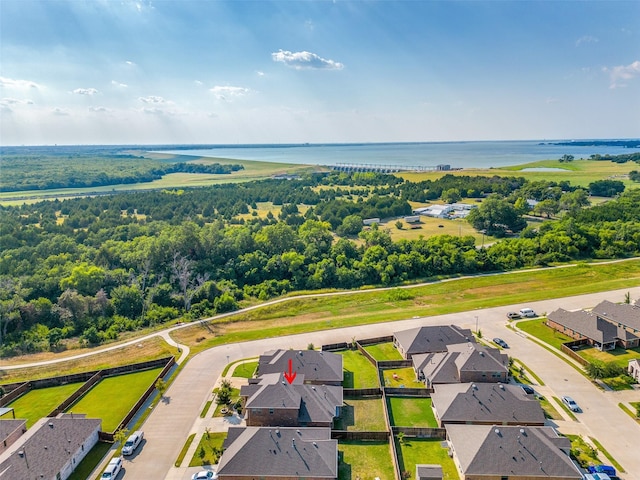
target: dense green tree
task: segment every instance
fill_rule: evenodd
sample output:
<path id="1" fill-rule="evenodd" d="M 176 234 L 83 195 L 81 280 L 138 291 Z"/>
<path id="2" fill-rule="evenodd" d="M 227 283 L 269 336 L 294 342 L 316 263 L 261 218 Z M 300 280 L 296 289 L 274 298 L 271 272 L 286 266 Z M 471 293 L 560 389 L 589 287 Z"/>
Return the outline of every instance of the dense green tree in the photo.
<path id="1" fill-rule="evenodd" d="M 117 314 L 132 319 L 138 318 L 142 314 L 144 302 L 143 296 L 140 288 L 136 285 L 129 286 L 125 285 L 121 285 L 112 290 L 111 294 L 113 305 Z"/>
<path id="2" fill-rule="evenodd" d="M 519 232 L 526 226 L 526 222 L 517 212 L 514 206 L 506 200 L 494 196 L 490 196 L 478 208 L 472 209 L 467 218 L 470 224 L 477 230 L 483 230 L 489 235 L 500 237 L 505 236 L 509 231 L 514 232 Z"/>

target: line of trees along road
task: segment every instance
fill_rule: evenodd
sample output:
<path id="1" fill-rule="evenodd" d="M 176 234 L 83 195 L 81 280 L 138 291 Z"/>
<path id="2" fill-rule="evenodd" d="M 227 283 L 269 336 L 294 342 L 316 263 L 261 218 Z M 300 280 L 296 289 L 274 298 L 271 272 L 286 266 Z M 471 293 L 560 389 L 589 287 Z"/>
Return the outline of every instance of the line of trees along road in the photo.
<path id="1" fill-rule="evenodd" d="M 336 173 L 328 175 L 313 175 L 297 180 L 270 180 L 181 191 L 147 192 L 46 202 L 0 209 L 0 354 L 7 355 L 59 348 L 68 337 L 92 344 L 116 338 L 121 332 L 163 322 L 183 316 L 188 319 L 234 310 L 246 297 L 265 299 L 299 289 L 356 288 L 365 285 L 389 285 L 441 275 L 508 270 L 522 267 L 589 258 L 615 258 L 640 255 L 640 191 L 634 189 L 603 205 L 585 208 L 585 191 L 563 182 L 528 182 L 521 178 L 445 176 L 439 180 L 413 183 L 389 175 Z M 406 215 L 411 209 L 408 202 L 449 196 L 457 192 L 464 197 L 484 198 L 469 220 L 475 227 L 493 235 L 510 237 L 479 249 L 473 237 L 438 236 L 393 242 L 388 231 L 375 227 L 362 231 L 362 218 Z M 530 212 L 526 199 L 557 201 L 561 218 L 528 227 L 522 216 Z M 271 202 L 282 207 L 278 217 L 251 215 L 258 202 Z"/>

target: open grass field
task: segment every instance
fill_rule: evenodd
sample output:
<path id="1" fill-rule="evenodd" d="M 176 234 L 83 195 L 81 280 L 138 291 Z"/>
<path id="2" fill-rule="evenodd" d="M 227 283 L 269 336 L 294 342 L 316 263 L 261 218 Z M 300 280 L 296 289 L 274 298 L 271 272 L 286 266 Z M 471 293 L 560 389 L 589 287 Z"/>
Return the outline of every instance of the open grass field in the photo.
<path id="1" fill-rule="evenodd" d="M 627 175 L 632 170 L 637 169 L 637 164 L 631 162 L 620 164 L 608 161 L 593 161 L 577 159 L 569 163 L 562 163 L 557 160 L 544 160 L 523 164 L 498 168 L 482 169 L 467 169 L 442 172 L 406 173 L 400 174 L 401 177 L 412 181 L 419 181 L 429 179 L 433 180 L 439 178 L 444 174 L 449 174 L 457 176 L 470 175 L 495 176 L 518 176 L 532 181 L 541 180 L 548 180 L 551 174 L 556 181 L 568 180 L 573 185 L 587 186 L 593 181 L 610 178 L 623 181 L 627 187 L 638 187 L 639 185 L 628 180 Z M 530 171 L 534 168 L 552 168 L 561 170 L 555 171 Z"/>
<path id="2" fill-rule="evenodd" d="M 336 429 L 340 430 L 363 431 L 386 431 L 386 423 L 384 419 L 384 412 L 382 398 L 345 398 L 340 418 L 336 420 Z"/>
<path id="3" fill-rule="evenodd" d="M 258 365 L 258 361 L 254 361 L 252 362 L 248 362 L 237 365 L 233 371 L 232 377 L 248 378 L 252 378 L 254 373 L 256 370 Z"/>
<path id="4" fill-rule="evenodd" d="M 395 347 L 392 342 L 386 342 L 377 344 L 365 346 L 364 349 L 374 358 L 379 361 L 392 360 L 401 360 L 404 358 L 402 356 Z"/>
<path id="5" fill-rule="evenodd" d="M 415 398 L 393 397 L 388 397 L 388 402 L 390 421 L 393 426 L 422 427 L 437 428 L 438 425 L 431 407 L 432 403 L 431 398 Z"/>
<path id="6" fill-rule="evenodd" d="M 200 322 L 170 333 L 177 342 L 189 345 L 192 354 L 218 345 L 313 331 L 405 319 L 415 316 L 425 316 L 459 312 L 498 306 L 637 286 L 640 279 L 640 258 L 616 263 L 588 264 L 584 263 L 563 268 L 518 271 L 512 273 L 459 278 L 412 287 L 403 292 L 399 301 L 393 290 L 385 292 L 365 290 L 351 294 L 308 298 L 292 298 L 288 301 L 247 312 L 243 312 L 206 323 Z M 158 336 L 130 346 L 80 359 L 32 368 L 13 370 L 0 370 L 2 383 L 54 376 L 61 371 L 73 373 L 152 359 L 177 354 L 177 349 L 168 345 Z M 81 348 L 59 354 L 46 353 L 3 360 L 3 364 L 18 364 L 33 361 L 50 360 L 87 352 L 91 349 Z M 283 345 L 283 348 L 299 348 L 299 345 Z M 134 332 L 138 335 L 149 332 Z"/>
<path id="7" fill-rule="evenodd" d="M 416 375 L 414 369 L 410 367 L 402 368 L 387 369 L 383 370 L 383 375 L 386 387 L 401 388 L 426 388 L 425 384 L 416 380 Z"/>
<path id="8" fill-rule="evenodd" d="M 343 388 L 375 388 L 379 386 L 379 383 L 377 371 L 369 360 L 357 350 L 346 350 L 337 352 L 343 356 L 343 369 L 344 373 Z"/>
<path id="9" fill-rule="evenodd" d="M 617 348 L 613 350 L 606 351 L 602 351 L 592 347 L 592 348 L 581 349 L 577 353 L 586 360 L 591 361 L 595 360 L 602 361 L 606 363 L 613 362 L 622 367 L 627 368 L 629 360 L 640 358 L 640 348 L 627 349 Z"/>
<path id="10" fill-rule="evenodd" d="M 448 449 L 442 446 L 440 440 L 403 437 L 405 438 L 401 444 L 396 438 L 396 448 L 398 452 L 400 468 L 401 472 L 409 472 L 414 478 L 417 464 L 438 464 L 442 466 L 443 472 L 443 480 L 458 480 L 459 476 L 453 460 L 448 455 Z"/>
<path id="11" fill-rule="evenodd" d="M 158 368 L 149 370 L 106 378 L 98 383 L 67 410 L 79 413 L 85 413 L 88 418 L 102 418 L 102 431 L 112 432 L 139 399 L 142 394 L 155 380 L 162 368 Z"/>
<path id="12" fill-rule="evenodd" d="M 205 465 L 210 465 L 218 463 L 219 457 L 213 449 L 219 449 L 220 453 L 222 450 L 222 445 L 227 435 L 225 432 L 212 432 L 210 433 L 206 433 L 202 436 L 193 456 L 189 463 L 189 467 L 193 467 Z"/>
<path id="13" fill-rule="evenodd" d="M 573 340 L 572 338 L 557 331 L 545 325 L 546 319 L 542 318 L 542 319 L 527 320 L 518 322 L 517 325 L 520 329 L 546 343 L 560 350 L 562 344 Z"/>
<path id="14" fill-rule="evenodd" d="M 386 442 L 358 441 L 340 441 L 338 447 L 340 460 L 338 465 L 339 469 L 338 480 L 372 480 L 376 479 L 385 480 L 394 480 L 395 476 L 392 462 L 390 445 Z"/>
<path id="15" fill-rule="evenodd" d="M 303 165 L 217 158 L 201 157 L 189 157 L 166 154 L 154 154 L 150 155 L 143 152 L 137 153 L 144 154 L 150 158 L 163 156 L 163 160 L 185 161 L 186 158 L 190 163 L 209 164 L 217 163 L 222 164 L 238 164 L 243 165 L 244 169 L 228 174 L 205 174 L 177 173 L 167 174 L 163 178 L 150 182 L 130 184 L 122 184 L 80 188 L 67 188 L 44 190 L 30 190 L 10 192 L 0 192 L 0 205 L 17 204 L 37 200 L 51 200 L 67 198 L 74 196 L 88 196 L 94 194 L 108 194 L 116 192 L 195 187 L 228 183 L 238 183 L 264 179 L 279 174 L 302 174 L 307 172 L 322 171 L 322 167 Z"/>
<path id="16" fill-rule="evenodd" d="M 62 372 L 68 374 L 98 370 L 106 368 L 135 363 L 171 356 L 178 355 L 176 348 L 167 344 L 162 337 L 153 337 L 136 343 L 86 357 L 65 362 L 46 365 L 41 365 L 37 367 L 12 370 L 0 370 L 0 380 L 2 384 L 59 376 Z M 45 352 L 28 356 L 11 358 L 12 365 L 28 362 L 34 362 L 50 360 L 88 352 L 90 348 L 81 348 L 67 351 L 60 353 Z M 4 358 L 2 363 L 8 363 Z"/>
<path id="17" fill-rule="evenodd" d="M 506 274 L 469 277 L 411 288 L 402 300 L 394 300 L 393 290 L 387 294 L 376 291 L 363 291 L 354 294 L 307 298 L 294 298 L 289 301 L 255 310 L 226 317 L 204 326 L 199 322 L 193 326 L 171 333 L 174 338 L 193 347 L 194 353 L 215 345 L 321 330 L 410 318 L 414 316 L 426 316 L 541 300 L 627 287 L 636 287 L 640 278 L 640 259 L 606 264 L 581 264 L 564 268 L 520 271 Z"/>
<path id="18" fill-rule="evenodd" d="M 16 418 L 27 420 L 27 428 L 30 428 L 39 419 L 45 417 L 80 387 L 83 383 L 73 383 L 60 386 L 31 390 L 17 399 L 7 406 L 14 408 Z"/>

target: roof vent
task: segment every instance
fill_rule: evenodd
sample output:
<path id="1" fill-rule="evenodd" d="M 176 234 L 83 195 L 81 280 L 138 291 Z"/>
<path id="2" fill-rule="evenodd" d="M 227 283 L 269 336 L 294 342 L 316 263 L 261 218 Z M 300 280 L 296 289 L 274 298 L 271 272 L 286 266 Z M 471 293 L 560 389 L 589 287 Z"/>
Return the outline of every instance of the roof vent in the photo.
<path id="1" fill-rule="evenodd" d="M 24 451 L 18 451 L 17 454 L 18 452 L 18 456 L 21 456 L 19 457 L 24 458 L 25 454 Z"/>
<path id="2" fill-rule="evenodd" d="M 499 387 L 501 390 L 505 390 L 505 389 L 504 385 L 500 384 Z"/>
<path id="3" fill-rule="evenodd" d="M 314 447 L 317 448 L 318 448 L 317 442 L 313 441 L 315 442 L 312 442 Z"/>
<path id="4" fill-rule="evenodd" d="M 495 433 L 498 435 L 500 435 L 500 431 L 497 427 L 496 429 L 495 427 L 494 432 Z"/>
<path id="5" fill-rule="evenodd" d="M 54 426 L 53 422 L 49 422 L 48 424 L 50 428 L 54 428 Z"/>
<path id="6" fill-rule="evenodd" d="M 280 436 L 280 432 L 279 429 L 276 429 L 275 431 L 276 435 Z"/>
<path id="7" fill-rule="evenodd" d="M 296 433 L 299 435 L 301 435 L 301 431 L 298 429 L 297 428 Z"/>

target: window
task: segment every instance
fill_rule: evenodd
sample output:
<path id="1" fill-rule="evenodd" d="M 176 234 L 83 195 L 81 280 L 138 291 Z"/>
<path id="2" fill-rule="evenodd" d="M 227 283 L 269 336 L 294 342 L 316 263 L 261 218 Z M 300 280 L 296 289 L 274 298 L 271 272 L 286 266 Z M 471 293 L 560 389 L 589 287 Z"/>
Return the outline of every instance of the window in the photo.
<path id="1" fill-rule="evenodd" d="M 270 414 L 273 414 L 274 413 L 274 409 L 272 408 L 270 408 L 269 411 Z"/>

